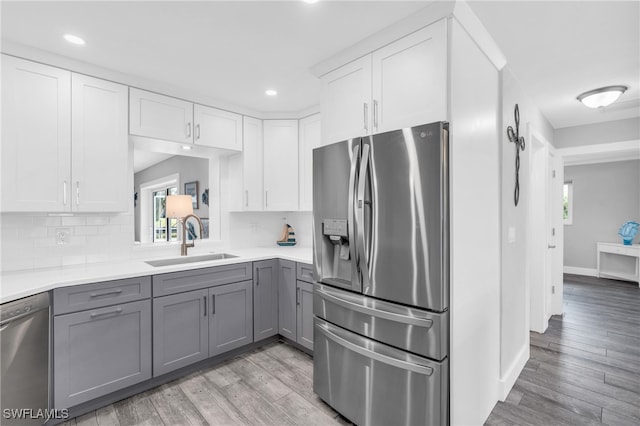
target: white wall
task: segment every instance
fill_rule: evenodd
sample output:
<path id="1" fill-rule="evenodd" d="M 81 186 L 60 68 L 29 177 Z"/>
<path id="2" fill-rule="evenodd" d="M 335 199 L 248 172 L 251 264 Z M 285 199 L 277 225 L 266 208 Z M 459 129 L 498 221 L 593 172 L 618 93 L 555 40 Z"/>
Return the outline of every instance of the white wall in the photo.
<path id="1" fill-rule="evenodd" d="M 564 148 L 624 141 L 640 140 L 640 118 L 629 118 L 631 119 L 618 120 L 588 125 L 560 128 L 554 130 L 554 146 L 557 148 Z"/>
<path id="2" fill-rule="evenodd" d="M 269 247 L 276 246 L 276 242 L 280 237 L 284 224 L 287 223 L 292 226 L 296 235 L 297 247 L 312 247 L 312 212 L 234 212 L 229 214 L 229 235 L 228 239 L 230 248 Z"/>
<path id="3" fill-rule="evenodd" d="M 527 222 L 528 198 L 530 190 L 531 171 L 530 167 L 532 146 L 527 134 L 528 124 L 549 141 L 553 141 L 553 128 L 535 105 L 523 91 L 518 81 L 508 66 L 501 71 L 502 100 L 501 151 L 501 243 L 502 251 L 501 256 L 500 323 L 500 362 L 501 398 L 505 398 L 529 357 L 529 342 L 527 272 Z M 527 145 L 524 152 L 520 152 L 520 197 L 518 206 L 514 205 L 513 194 L 515 182 L 515 145 L 508 140 L 505 129 L 510 125 L 515 128 L 514 117 L 514 109 L 516 102 L 519 106 L 520 116 L 520 135 L 524 136 Z M 507 240 L 510 227 L 515 234 L 515 241 L 511 243 Z"/>

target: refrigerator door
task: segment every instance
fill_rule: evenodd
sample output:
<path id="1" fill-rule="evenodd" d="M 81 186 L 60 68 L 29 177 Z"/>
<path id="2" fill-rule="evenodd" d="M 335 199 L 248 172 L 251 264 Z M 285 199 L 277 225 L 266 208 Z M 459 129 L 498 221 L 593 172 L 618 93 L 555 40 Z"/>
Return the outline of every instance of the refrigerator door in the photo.
<path id="1" fill-rule="evenodd" d="M 362 293 L 378 298 L 435 311 L 445 311 L 448 307 L 448 140 L 445 123 L 434 123 L 381 134 L 364 139 L 356 195 L 356 239 L 358 266 L 362 273 Z"/>
<path id="2" fill-rule="evenodd" d="M 448 360 L 437 362 L 413 355 L 347 331 L 320 319 L 316 318 L 314 325 L 314 390 L 322 399 L 355 424 L 364 425 L 448 425 Z"/>
<path id="3" fill-rule="evenodd" d="M 361 292 L 360 275 L 356 261 L 354 204 L 361 145 L 361 139 L 357 138 L 318 148 L 313 151 L 313 187 L 314 277 L 317 281 L 358 292 Z"/>
<path id="4" fill-rule="evenodd" d="M 416 354 L 437 360 L 442 360 L 447 356 L 448 348 L 448 312 L 436 313 L 408 307 L 341 290 L 320 284 L 315 284 L 313 299 L 314 313 L 317 317 L 327 320 L 338 326 L 361 335 Z"/>

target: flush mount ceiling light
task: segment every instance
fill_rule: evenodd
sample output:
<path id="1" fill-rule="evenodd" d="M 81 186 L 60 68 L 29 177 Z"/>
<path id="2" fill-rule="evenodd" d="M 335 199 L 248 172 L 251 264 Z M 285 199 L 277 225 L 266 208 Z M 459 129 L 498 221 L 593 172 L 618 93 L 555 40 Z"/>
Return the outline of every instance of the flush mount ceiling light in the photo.
<path id="1" fill-rule="evenodd" d="M 70 43 L 78 45 L 84 45 L 86 44 L 85 40 L 77 36 L 70 34 L 65 34 L 63 37 L 64 39 Z"/>
<path id="2" fill-rule="evenodd" d="M 318 0 L 303 0 L 305 3 L 309 4 L 313 4 L 318 2 Z"/>
<path id="3" fill-rule="evenodd" d="M 616 101 L 628 88 L 627 86 L 618 85 L 614 86 L 609 86 L 600 88 L 583 93 L 578 96 L 577 99 L 589 108 L 596 108 L 608 106 Z"/>
<path id="4" fill-rule="evenodd" d="M 277 95 L 277 91 L 273 89 L 268 89 L 264 91 L 267 96 L 275 96 Z"/>

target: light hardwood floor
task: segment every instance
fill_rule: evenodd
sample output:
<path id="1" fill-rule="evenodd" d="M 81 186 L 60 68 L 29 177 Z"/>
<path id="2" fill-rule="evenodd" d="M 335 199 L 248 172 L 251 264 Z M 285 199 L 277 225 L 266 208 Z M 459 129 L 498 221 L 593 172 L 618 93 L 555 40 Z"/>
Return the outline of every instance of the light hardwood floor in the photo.
<path id="1" fill-rule="evenodd" d="M 531 357 L 506 401 L 498 403 L 487 421 L 486 425 L 640 425 L 640 291 L 637 284 L 618 281 L 566 275 L 564 290 L 564 316 L 553 316 L 545 334 L 531 333 Z M 207 425 L 332 425 L 349 423 L 314 395 L 312 388 L 312 358 L 300 351 L 284 343 L 273 343 L 209 369 L 204 370 L 69 421 L 64 425 Z"/>
<path id="2" fill-rule="evenodd" d="M 565 275 L 564 284 L 564 316 L 552 316 L 545 334 L 531 333 L 531 356 L 505 402 L 497 404 L 487 421 L 488 425 L 640 425 L 640 290 L 636 283 L 625 282 L 572 275 Z"/>

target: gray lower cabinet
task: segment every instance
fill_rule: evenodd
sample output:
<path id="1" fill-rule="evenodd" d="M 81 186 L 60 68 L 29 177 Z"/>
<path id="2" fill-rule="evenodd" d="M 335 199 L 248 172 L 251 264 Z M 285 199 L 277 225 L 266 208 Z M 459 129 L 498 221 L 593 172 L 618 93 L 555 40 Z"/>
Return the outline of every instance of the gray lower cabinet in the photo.
<path id="1" fill-rule="evenodd" d="M 313 319 L 313 284 L 298 280 L 297 283 L 297 328 L 296 341 L 303 346 L 312 351 L 313 351 L 313 332 L 314 328 Z"/>
<path id="2" fill-rule="evenodd" d="M 202 289 L 155 298 L 153 302 L 153 322 L 154 326 L 153 335 L 153 375 L 158 376 L 207 358 L 209 350 L 208 343 L 208 319 L 205 305 L 208 299 L 209 289 Z"/>
<path id="3" fill-rule="evenodd" d="M 54 341 L 54 406 L 58 409 L 68 408 L 151 378 L 151 301 L 148 299 L 55 316 L 53 321 Z"/>
<path id="4" fill-rule="evenodd" d="M 278 284 L 278 316 L 279 334 L 294 341 L 296 340 L 297 330 L 296 297 L 297 297 L 296 288 L 296 262 L 285 260 L 280 260 L 278 271 L 279 275 Z"/>
<path id="5" fill-rule="evenodd" d="M 254 302 L 253 306 L 254 312 L 254 341 L 258 341 L 278 334 L 278 259 L 274 259 L 254 262 L 253 284 Z"/>
<path id="6" fill-rule="evenodd" d="M 253 302 L 252 292 L 253 282 L 250 280 L 243 282 L 218 286 L 209 289 L 210 304 L 209 327 L 209 356 L 217 355 L 253 342 Z"/>

